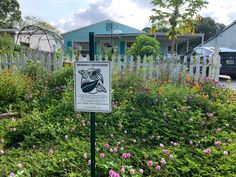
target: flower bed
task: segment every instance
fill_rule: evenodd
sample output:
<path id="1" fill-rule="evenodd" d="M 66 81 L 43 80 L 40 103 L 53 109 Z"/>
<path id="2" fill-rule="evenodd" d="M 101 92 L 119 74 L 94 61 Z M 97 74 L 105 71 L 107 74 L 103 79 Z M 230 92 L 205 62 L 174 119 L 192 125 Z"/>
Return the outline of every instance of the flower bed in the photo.
<path id="1" fill-rule="evenodd" d="M 129 78 L 113 78 L 113 108 L 112 113 L 108 114 L 97 113 L 96 118 L 96 172 L 99 177 L 151 176 L 149 177 L 167 176 L 236 176 L 236 97 L 235 92 L 221 88 L 215 83 L 207 79 L 203 83 L 197 84 L 188 79 L 187 86 L 175 85 L 169 82 L 152 81 L 144 83 L 130 74 Z M 21 99 L 11 103 L 12 110 L 20 114 L 16 117 L 0 120 L 0 171 L 2 176 L 50 176 L 90 176 L 90 118 L 88 113 L 74 113 L 73 96 L 73 81 L 72 68 L 66 68 L 49 77 L 35 77 L 30 80 L 33 89 L 21 96 Z M 5 112 L 10 105 L 5 105 Z M 31 95 L 30 100 L 27 95 Z"/>

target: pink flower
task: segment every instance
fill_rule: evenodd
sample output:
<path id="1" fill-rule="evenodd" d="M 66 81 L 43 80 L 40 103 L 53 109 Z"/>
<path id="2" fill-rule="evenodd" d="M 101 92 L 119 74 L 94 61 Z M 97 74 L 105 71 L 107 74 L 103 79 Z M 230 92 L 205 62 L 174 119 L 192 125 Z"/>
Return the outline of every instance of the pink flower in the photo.
<path id="1" fill-rule="evenodd" d="M 171 152 L 167 149 L 164 149 L 163 152 L 165 154 L 169 154 Z"/>
<path id="2" fill-rule="evenodd" d="M 115 173 L 115 175 L 114 173 L 112 177 L 119 177 L 121 176 L 117 173 Z"/>
<path id="3" fill-rule="evenodd" d="M 120 171 L 121 173 L 125 173 L 125 168 L 123 166 Z"/>
<path id="4" fill-rule="evenodd" d="M 212 118 L 210 117 L 214 117 L 214 114 L 213 113 L 209 113 L 208 116 L 208 117 Z"/>
<path id="5" fill-rule="evenodd" d="M 122 156 L 123 159 L 127 158 L 127 154 L 125 153 L 123 153 Z"/>
<path id="6" fill-rule="evenodd" d="M 174 148 L 175 147 L 179 144 L 175 142 L 173 144 Z"/>
<path id="7" fill-rule="evenodd" d="M 165 165 L 166 163 L 166 161 L 163 157 L 160 162 L 161 164 Z"/>
<path id="8" fill-rule="evenodd" d="M 224 156 L 227 156 L 229 154 L 227 153 L 229 152 L 225 151 L 223 152 Z"/>
<path id="9" fill-rule="evenodd" d="M 109 176 L 113 176 L 113 175 L 115 172 L 116 171 L 110 170 L 109 172 Z"/>
<path id="10" fill-rule="evenodd" d="M 133 169 L 131 169 L 130 172 L 131 175 L 135 174 L 135 170 Z"/>
<path id="11" fill-rule="evenodd" d="M 15 173 L 11 172 L 9 176 L 12 177 L 16 176 L 15 175 Z"/>
<path id="12" fill-rule="evenodd" d="M 115 146 L 114 151 L 115 152 L 119 151 L 118 150 Z"/>
<path id="13" fill-rule="evenodd" d="M 159 165 L 157 165 L 156 168 L 157 171 L 160 171 L 161 170 L 161 166 Z"/>
<path id="14" fill-rule="evenodd" d="M 153 163 L 150 159 L 147 163 L 147 164 L 150 168 L 153 164 Z"/>
<path id="15" fill-rule="evenodd" d="M 113 149 L 111 147 L 110 149 L 110 153 L 113 153 Z"/>
<path id="16" fill-rule="evenodd" d="M 109 144 L 106 144 L 105 147 L 107 150 L 109 148 Z"/>
<path id="17" fill-rule="evenodd" d="M 104 152 L 103 154 L 102 152 L 100 155 L 100 158 L 104 158 L 105 156 Z"/>
<path id="18" fill-rule="evenodd" d="M 127 153 L 127 158 L 130 158 L 131 156 L 131 154 L 129 153 Z"/>
<path id="19" fill-rule="evenodd" d="M 160 148 L 164 148 L 164 146 L 161 142 L 160 144 Z"/>
<path id="20" fill-rule="evenodd" d="M 144 170 L 143 172 L 143 169 L 139 169 L 139 173 L 142 174 L 143 174 Z"/>
<path id="21" fill-rule="evenodd" d="M 202 125 L 206 125 L 206 123 L 203 119 L 201 122 Z"/>
<path id="22" fill-rule="evenodd" d="M 220 132 L 221 130 L 222 129 L 218 127 L 216 130 L 216 132 Z"/>
<path id="23" fill-rule="evenodd" d="M 211 149 L 209 148 L 205 149 L 202 151 L 206 154 L 210 154 L 211 153 Z"/>
<path id="24" fill-rule="evenodd" d="M 216 141 L 215 144 L 217 146 L 221 145 L 221 141 Z"/>
<path id="25" fill-rule="evenodd" d="M 50 150 L 49 148 L 48 155 L 52 155 L 54 152 L 51 148 Z"/>

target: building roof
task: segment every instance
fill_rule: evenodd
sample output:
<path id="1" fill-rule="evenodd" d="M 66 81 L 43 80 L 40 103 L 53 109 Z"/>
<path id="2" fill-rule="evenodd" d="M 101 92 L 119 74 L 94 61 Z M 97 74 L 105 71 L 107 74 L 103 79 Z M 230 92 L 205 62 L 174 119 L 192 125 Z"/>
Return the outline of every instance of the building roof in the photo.
<path id="1" fill-rule="evenodd" d="M 204 36 L 204 33 L 193 33 L 195 34 L 190 33 L 186 33 L 182 35 L 177 35 L 176 43 L 177 41 L 177 43 L 181 43 L 195 39 L 200 38 Z M 163 40 L 171 42 L 169 41 L 171 41 L 167 35 L 166 36 L 166 32 L 156 32 L 154 35 L 154 37 L 158 40 Z"/>
<path id="2" fill-rule="evenodd" d="M 96 34 L 102 35 L 103 34 L 111 34 L 111 30 L 107 28 L 112 28 L 113 35 L 114 34 L 134 34 L 132 33 L 139 34 L 146 34 L 146 32 L 137 29 L 120 23 L 108 19 L 97 23 L 96 23 L 80 28 L 67 32 L 61 35 L 64 36 L 71 33 L 84 32 L 94 32 L 96 36 Z M 110 25 L 112 26 L 107 26 Z"/>
<path id="3" fill-rule="evenodd" d="M 198 46 L 201 46 L 213 40 L 218 36 L 224 32 L 225 31 L 232 27 L 232 26 L 236 24 L 236 20 L 235 19 L 232 23 L 227 26 L 222 30 L 217 33 L 207 40 L 202 44 Z"/>
<path id="4" fill-rule="evenodd" d="M 0 32 L 5 32 L 12 33 L 16 33 L 20 30 L 16 29 L 0 29 Z"/>

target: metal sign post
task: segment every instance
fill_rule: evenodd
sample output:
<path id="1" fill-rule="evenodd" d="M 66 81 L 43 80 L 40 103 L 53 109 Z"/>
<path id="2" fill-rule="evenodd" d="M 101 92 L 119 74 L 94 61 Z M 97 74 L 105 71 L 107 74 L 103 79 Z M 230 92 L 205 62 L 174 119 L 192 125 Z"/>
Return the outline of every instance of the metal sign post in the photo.
<path id="1" fill-rule="evenodd" d="M 89 33 L 90 55 L 90 61 L 79 61 L 74 63 L 74 70 L 75 88 L 74 92 L 75 110 L 79 112 L 90 112 L 90 120 L 91 134 L 90 138 L 91 142 L 91 177 L 96 177 L 95 166 L 95 112 L 111 113 L 111 63 L 108 61 L 94 61 L 94 32 Z"/>
<path id="2" fill-rule="evenodd" d="M 91 134 L 91 138 L 90 136 L 91 140 L 91 177 L 95 177 L 95 112 L 91 112 L 90 115 L 91 119 L 90 117 Z M 94 61 L 94 34 L 95 33 L 91 32 L 89 34 L 89 46 L 90 50 L 89 50 L 90 52 L 89 53 L 90 57 L 90 61 Z"/>

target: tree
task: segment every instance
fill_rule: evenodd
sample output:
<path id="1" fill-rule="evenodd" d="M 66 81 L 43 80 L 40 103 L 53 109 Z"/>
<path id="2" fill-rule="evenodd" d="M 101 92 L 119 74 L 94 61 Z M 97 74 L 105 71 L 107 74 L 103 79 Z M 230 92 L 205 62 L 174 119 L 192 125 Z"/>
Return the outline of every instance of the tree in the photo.
<path id="1" fill-rule="evenodd" d="M 60 34 L 60 32 L 56 27 L 45 21 L 40 17 L 36 16 L 27 16 L 23 18 L 19 24 L 18 23 L 19 28 L 23 28 L 24 26 L 33 25 L 41 27 L 41 28 L 49 30 L 54 32 L 58 34 Z"/>
<path id="2" fill-rule="evenodd" d="M 216 23 L 211 17 L 204 17 L 204 19 L 203 17 L 201 21 L 196 27 L 196 32 L 200 33 L 204 33 L 205 35 L 204 34 L 204 39 L 207 40 L 220 31 L 225 28 L 225 25 L 220 23 Z"/>
<path id="3" fill-rule="evenodd" d="M 21 15 L 20 6 L 17 0 L 0 0 L 0 28 L 14 28 L 16 23 L 20 21 L 21 17 Z"/>
<path id="4" fill-rule="evenodd" d="M 157 7 L 152 10 L 155 14 L 155 15 L 150 16 L 150 20 L 153 25 L 152 27 L 152 31 L 154 31 L 160 27 L 167 26 L 169 26 L 169 29 L 167 33 L 168 36 L 171 41 L 171 53 L 174 54 L 175 45 L 175 41 L 177 38 L 177 34 L 191 33 L 189 32 L 194 33 L 194 29 L 196 25 L 201 18 L 198 14 L 200 9 L 207 6 L 206 5 L 209 3 L 205 0 L 152 0 L 152 4 Z"/>
<path id="5" fill-rule="evenodd" d="M 198 33 L 204 33 L 204 39 L 205 41 L 209 39 L 217 33 L 224 29 L 226 27 L 225 25 L 220 23 L 216 23 L 211 17 L 203 17 L 199 24 L 196 26 L 195 31 Z M 198 39 L 191 41 L 190 40 L 189 46 L 190 51 L 192 49 L 200 44 L 201 44 L 202 41 L 199 37 Z M 180 51 L 184 48 L 185 48 L 184 44 L 178 46 L 178 50 L 180 50 Z"/>
<path id="6" fill-rule="evenodd" d="M 137 57 L 138 55 L 142 57 L 147 56 L 149 56 L 153 55 L 154 57 L 160 55 L 161 52 L 160 47 L 160 43 L 155 39 L 151 37 L 145 35 L 141 35 L 137 37 L 136 38 L 136 42 L 133 44 L 131 46 L 126 52 L 127 55 L 132 55 Z"/>

